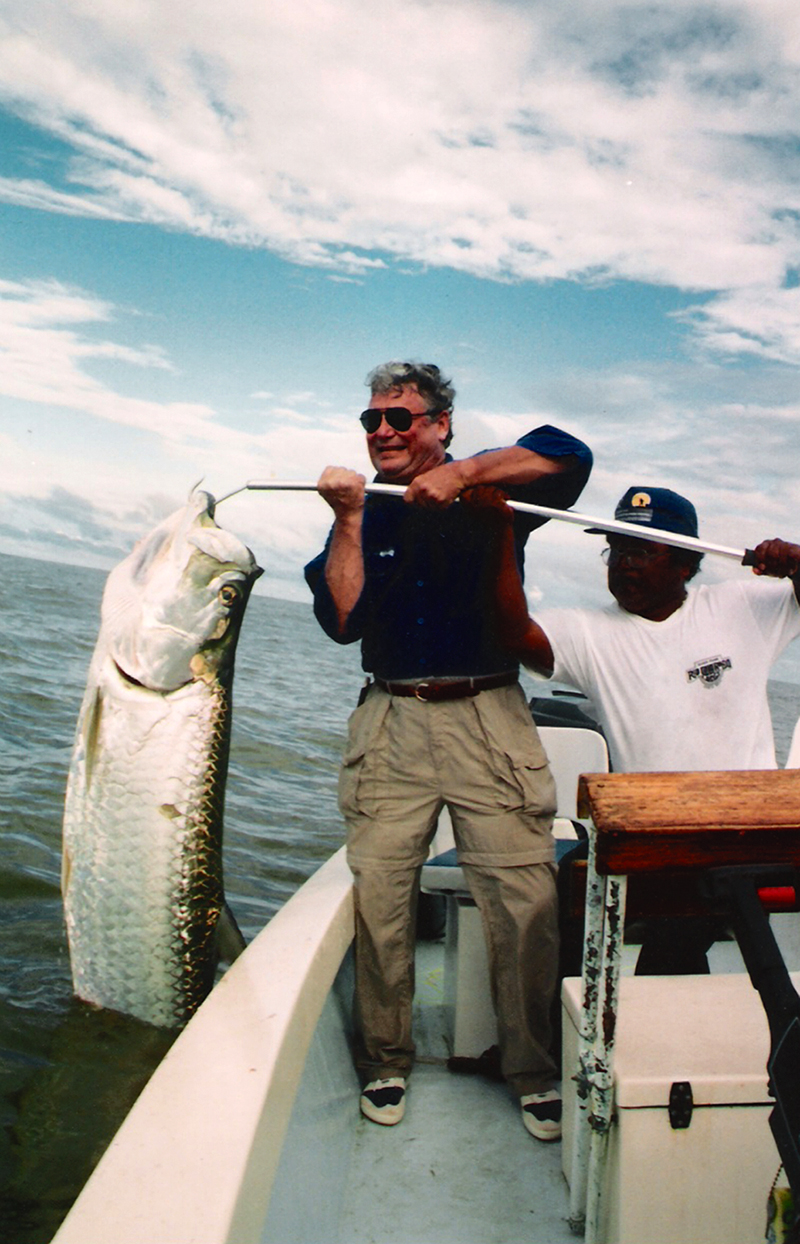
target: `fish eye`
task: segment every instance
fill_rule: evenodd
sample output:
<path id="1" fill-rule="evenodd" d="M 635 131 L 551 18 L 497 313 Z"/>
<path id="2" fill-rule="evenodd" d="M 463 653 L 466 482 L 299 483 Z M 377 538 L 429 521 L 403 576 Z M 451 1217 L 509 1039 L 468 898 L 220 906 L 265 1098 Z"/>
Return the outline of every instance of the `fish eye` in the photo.
<path id="1" fill-rule="evenodd" d="M 231 584 L 226 584 L 219 590 L 218 597 L 224 605 L 229 606 L 237 602 L 240 596 L 240 592 L 238 588 Z"/>

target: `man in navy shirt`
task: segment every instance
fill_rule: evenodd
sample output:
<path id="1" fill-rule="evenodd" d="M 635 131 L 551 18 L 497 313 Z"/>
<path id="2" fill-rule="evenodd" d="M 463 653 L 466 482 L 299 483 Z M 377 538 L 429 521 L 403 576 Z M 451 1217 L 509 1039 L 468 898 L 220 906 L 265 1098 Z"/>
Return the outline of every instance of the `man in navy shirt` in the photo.
<path id="1" fill-rule="evenodd" d="M 365 477 L 345 468 L 327 467 L 317 486 L 335 514 L 325 551 L 305 568 L 317 617 L 327 634 L 341 644 L 361 639 L 363 667 L 373 678 L 351 718 L 339 789 L 356 898 L 356 1013 L 359 1038 L 357 1061 L 365 1080 L 359 1107 L 372 1121 L 391 1125 L 401 1120 L 414 1051 L 411 1029 L 416 908 L 420 873 L 443 806 L 450 810 L 460 862 L 481 915 L 486 936 L 503 1074 L 521 1102 L 523 1123 L 541 1140 L 559 1139 L 561 1106 L 550 1047 L 550 1009 L 557 976 L 557 917 L 551 828 L 556 796 L 547 761 L 518 680 L 518 665 L 498 643 L 493 625 L 492 543 L 479 513 L 453 503 L 464 489 L 480 484 L 498 484 L 514 499 L 563 508 L 575 503 L 590 474 L 592 455 L 584 443 L 548 425 L 535 429 L 512 446 L 456 461 L 446 452 L 452 435 L 453 388 L 435 365 L 389 362 L 368 376 L 372 399 L 361 418 L 377 480 L 407 486 L 403 496 L 364 496 Z M 521 570 L 526 537 L 544 520 L 516 514 L 515 541 Z"/>

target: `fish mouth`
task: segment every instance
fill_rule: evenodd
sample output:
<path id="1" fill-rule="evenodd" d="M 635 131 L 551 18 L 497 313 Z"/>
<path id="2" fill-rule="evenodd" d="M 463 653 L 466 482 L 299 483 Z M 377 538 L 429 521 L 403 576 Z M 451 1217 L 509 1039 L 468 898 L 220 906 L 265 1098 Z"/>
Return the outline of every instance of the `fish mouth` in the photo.
<path id="1" fill-rule="evenodd" d="M 112 663 L 122 682 L 127 686 L 145 691 L 150 695 L 159 695 L 176 691 L 188 685 L 195 680 L 191 677 L 187 678 L 184 682 L 176 685 L 163 688 L 155 687 L 148 684 L 135 677 L 122 667 L 117 661 L 112 658 Z"/>
<path id="2" fill-rule="evenodd" d="M 135 678 L 120 666 L 118 662 L 114 659 L 113 663 L 116 670 L 119 675 L 124 682 L 130 685 L 147 690 L 144 684 L 139 680 Z"/>

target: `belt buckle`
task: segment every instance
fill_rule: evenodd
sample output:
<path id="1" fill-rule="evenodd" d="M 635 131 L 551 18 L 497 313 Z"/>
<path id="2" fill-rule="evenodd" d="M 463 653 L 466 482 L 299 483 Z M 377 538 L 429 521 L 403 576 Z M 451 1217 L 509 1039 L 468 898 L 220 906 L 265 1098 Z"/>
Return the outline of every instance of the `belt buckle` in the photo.
<path id="1" fill-rule="evenodd" d="M 414 689 L 414 695 L 420 702 L 428 702 L 426 695 L 422 694 L 423 689 L 427 689 L 432 685 L 428 682 L 419 682 Z"/>

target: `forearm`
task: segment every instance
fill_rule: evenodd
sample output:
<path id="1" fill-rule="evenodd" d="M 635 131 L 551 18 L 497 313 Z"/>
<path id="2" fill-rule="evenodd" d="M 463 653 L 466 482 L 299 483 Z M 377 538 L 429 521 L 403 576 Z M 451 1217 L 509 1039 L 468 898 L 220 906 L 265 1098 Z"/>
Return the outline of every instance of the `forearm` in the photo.
<path id="1" fill-rule="evenodd" d="M 364 564 L 361 538 L 363 510 L 356 514 L 337 519 L 334 525 L 328 557 L 325 568 L 325 580 L 332 600 L 335 605 L 340 636 L 344 631 L 349 617 L 361 597 L 365 581 Z"/>
<path id="2" fill-rule="evenodd" d="M 503 493 L 495 489 L 479 487 L 465 492 L 464 504 L 474 507 L 484 514 L 487 531 L 492 542 L 487 560 L 487 602 L 492 611 L 495 630 L 500 644 L 529 667 L 546 676 L 551 676 L 553 668 L 553 653 L 547 636 L 538 624 L 530 617 L 517 559 L 513 525 L 513 513 L 502 499 Z"/>
<path id="3" fill-rule="evenodd" d="M 519 648 L 528 629 L 530 621 L 527 602 L 517 562 L 512 523 L 505 524 L 499 536 L 494 565 L 496 576 L 494 584 L 494 597 L 498 637 L 503 646 L 519 655 Z"/>
<path id="4" fill-rule="evenodd" d="M 440 507 L 449 505 L 467 489 L 484 485 L 512 488 L 529 484 L 544 477 L 553 476 L 572 469 L 575 459 L 570 455 L 559 457 L 546 457 L 519 445 L 509 447 L 446 463 L 417 476 L 408 487 L 404 500 L 425 506 Z"/>
<path id="5" fill-rule="evenodd" d="M 362 593 L 365 580 L 362 544 L 362 533 L 365 498 L 364 488 L 365 482 L 364 476 L 347 468 L 328 466 L 322 473 L 317 485 L 319 493 L 332 508 L 335 518 L 324 571 L 325 583 L 336 614 L 339 636 L 343 637 L 348 620 Z"/>
<path id="6" fill-rule="evenodd" d="M 509 530 L 509 534 L 501 549 L 497 567 L 496 600 L 498 635 L 501 644 L 505 647 L 525 665 L 539 673 L 548 677 L 552 674 L 554 662 L 553 653 L 547 636 L 529 614 L 528 606 L 516 560 L 513 539 Z"/>
<path id="7" fill-rule="evenodd" d="M 547 457 L 518 445 L 514 445 L 457 461 L 451 464 L 465 481 L 463 487 L 470 487 L 482 484 L 509 487 L 528 484 L 545 476 L 559 474 L 572 468 L 573 460 L 571 454 L 560 457 Z"/>

